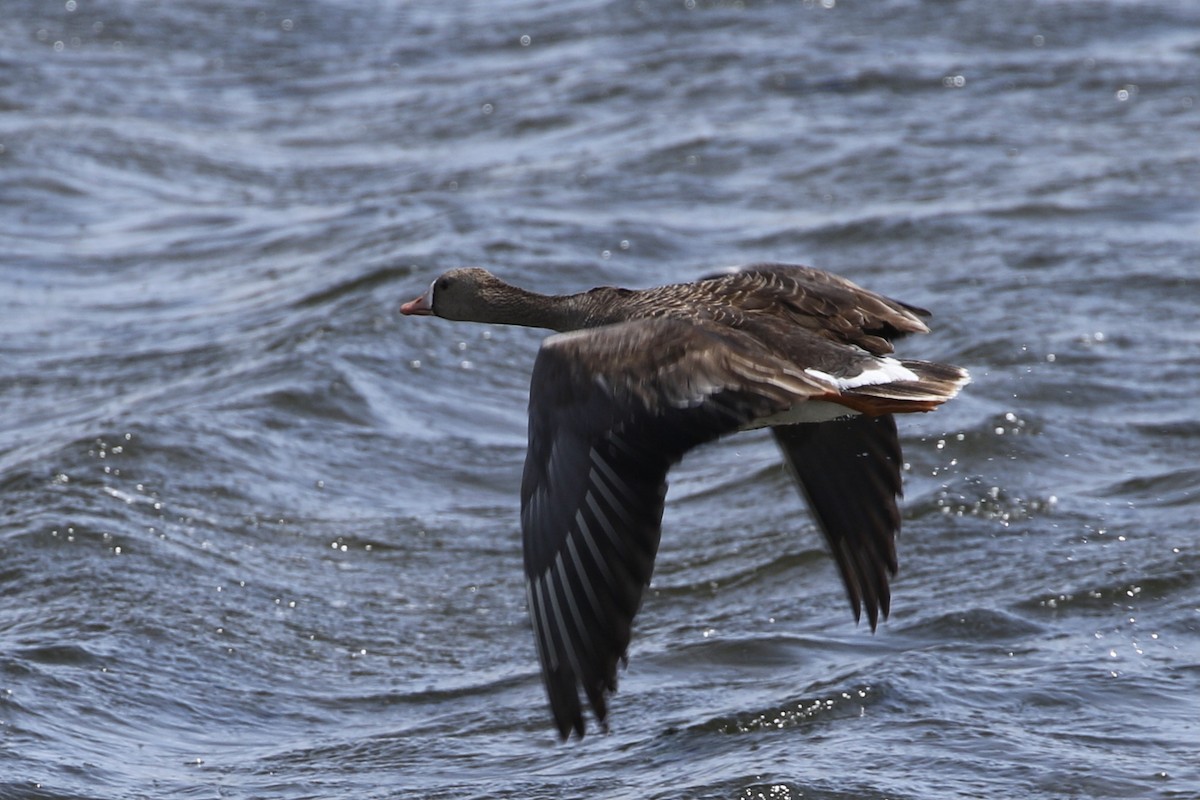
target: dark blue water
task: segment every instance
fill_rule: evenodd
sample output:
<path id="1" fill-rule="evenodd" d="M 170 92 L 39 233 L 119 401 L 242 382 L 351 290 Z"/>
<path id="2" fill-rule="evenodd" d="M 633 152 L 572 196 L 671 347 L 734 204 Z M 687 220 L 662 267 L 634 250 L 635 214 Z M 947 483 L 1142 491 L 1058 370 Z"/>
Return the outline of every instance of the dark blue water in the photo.
<path id="1" fill-rule="evenodd" d="M 1184 2 L 630 2 L 414 3 L 8 1 L 0 23 L 0 798 L 501 798 L 1200 798 L 1200 403 L 1200 7 Z M 935 335 L 905 342 L 904 355 L 965 365 L 976 379 L 962 397 L 935 414 L 902 420 L 907 496 L 891 619 L 875 634 L 854 626 L 833 566 L 768 437 L 746 434 L 692 454 L 674 473 L 657 569 L 612 709 L 612 733 L 561 746 L 551 729 L 524 607 L 517 492 L 524 453 L 526 384 L 541 333 L 399 317 L 397 307 L 452 265 L 485 265 L 512 282 L 551 291 L 683 281 L 720 266 L 760 260 L 808 262 L 934 311 Z"/>

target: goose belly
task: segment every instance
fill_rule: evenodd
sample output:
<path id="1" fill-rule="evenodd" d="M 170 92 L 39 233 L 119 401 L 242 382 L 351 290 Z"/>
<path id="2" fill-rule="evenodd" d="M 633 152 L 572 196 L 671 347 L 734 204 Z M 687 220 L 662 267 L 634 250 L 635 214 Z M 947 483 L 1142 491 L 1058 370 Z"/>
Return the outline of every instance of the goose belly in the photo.
<path id="1" fill-rule="evenodd" d="M 740 430 L 750 430 L 776 426 L 803 423 L 817 423 L 857 416 L 858 412 L 843 405 L 831 402 L 815 400 L 797 403 L 785 411 L 768 416 L 755 419 L 743 426 Z"/>

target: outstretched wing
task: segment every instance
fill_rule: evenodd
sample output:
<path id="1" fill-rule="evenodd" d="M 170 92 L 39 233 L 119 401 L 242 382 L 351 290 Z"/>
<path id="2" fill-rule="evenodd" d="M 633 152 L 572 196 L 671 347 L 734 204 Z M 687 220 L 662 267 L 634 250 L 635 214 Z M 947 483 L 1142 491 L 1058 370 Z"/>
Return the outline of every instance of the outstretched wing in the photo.
<path id="1" fill-rule="evenodd" d="M 872 630 L 876 628 L 880 613 L 887 618 L 890 601 L 889 577 L 897 571 L 895 537 L 901 527 L 897 499 L 901 491 L 901 453 L 894 416 L 887 414 L 879 416 L 857 416 L 825 422 L 772 427 L 773 433 L 816 518 L 838 565 L 855 618 L 859 620 L 864 604 Z"/>
<path id="2" fill-rule="evenodd" d="M 549 337 L 534 365 L 530 397 L 529 447 L 522 483 L 522 521 L 528 606 L 547 693 L 557 729 L 564 738 L 585 732 L 579 692 L 580 685 L 602 726 L 607 715 L 606 694 L 616 690 L 616 663 L 625 656 L 633 620 L 650 579 L 659 540 L 667 471 L 691 448 L 828 391 L 828 387 L 786 363 L 766 357 L 741 333 L 658 317 Z"/>

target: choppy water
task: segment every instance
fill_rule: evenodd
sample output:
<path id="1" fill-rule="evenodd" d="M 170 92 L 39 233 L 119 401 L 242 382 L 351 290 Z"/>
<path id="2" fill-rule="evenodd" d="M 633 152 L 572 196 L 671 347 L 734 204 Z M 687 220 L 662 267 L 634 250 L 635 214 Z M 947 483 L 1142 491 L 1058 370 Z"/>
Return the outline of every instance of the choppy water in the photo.
<path id="1" fill-rule="evenodd" d="M 1051 798 L 1200 798 L 1200 465 L 1200 8 L 1188 2 L 638 2 L 404 3 L 8 0 L 0 27 L 0 797 Z M 528 374 L 539 333 L 400 318 L 395 310 L 447 266 L 486 264 L 513 282 L 552 291 L 685 280 L 719 265 L 770 259 L 812 263 L 936 312 L 934 336 L 906 342 L 905 354 L 966 365 L 976 382 L 943 412 L 902 421 L 908 484 L 892 619 L 874 635 L 852 624 L 834 569 L 766 437 L 746 435 L 693 454 L 675 473 L 657 570 L 613 707 L 613 733 L 561 747 L 551 732 L 524 610 L 517 513 Z"/>

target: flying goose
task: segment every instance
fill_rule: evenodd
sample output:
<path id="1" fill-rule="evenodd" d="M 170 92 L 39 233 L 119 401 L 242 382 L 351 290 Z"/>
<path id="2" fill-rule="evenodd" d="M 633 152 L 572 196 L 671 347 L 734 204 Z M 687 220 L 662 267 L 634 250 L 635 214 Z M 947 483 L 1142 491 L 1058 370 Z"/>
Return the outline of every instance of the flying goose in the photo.
<path id="1" fill-rule="evenodd" d="M 740 430 L 769 426 L 835 557 L 856 621 L 865 607 L 872 630 L 889 611 L 889 578 L 897 569 L 894 540 L 900 524 L 901 456 L 894 414 L 931 410 L 955 395 L 970 379 L 961 367 L 892 357 L 892 340 L 910 333 L 926 333 L 928 311 L 870 292 L 841 277 L 810 267 L 771 263 L 746 266 L 696 281 L 641 290 L 605 287 L 558 297 L 515 288 L 479 267 L 454 269 L 438 277 L 424 294 L 401 307 L 402 314 L 543 328 L 559 332 L 545 339 L 533 365 L 529 406 L 528 448 L 521 488 L 521 514 L 528 609 L 551 711 L 561 738 L 585 733 L 579 690 L 581 686 L 600 726 L 607 731 L 607 695 L 617 689 L 616 665 L 625 660 L 633 620 L 650 579 L 659 541 L 668 470 L 691 448 Z"/>

